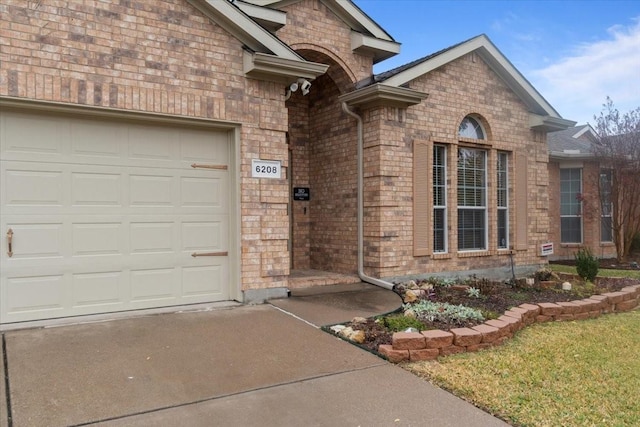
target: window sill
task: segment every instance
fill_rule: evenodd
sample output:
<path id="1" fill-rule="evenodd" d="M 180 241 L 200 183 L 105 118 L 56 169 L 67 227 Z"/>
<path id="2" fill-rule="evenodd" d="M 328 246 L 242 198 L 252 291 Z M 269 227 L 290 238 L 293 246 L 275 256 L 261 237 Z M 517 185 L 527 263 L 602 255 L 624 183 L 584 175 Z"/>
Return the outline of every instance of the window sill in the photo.
<path id="1" fill-rule="evenodd" d="M 601 242 L 600 245 L 602 247 L 613 247 L 616 245 L 612 242 Z"/>
<path id="2" fill-rule="evenodd" d="M 452 257 L 451 253 L 447 253 L 433 253 L 432 255 L 432 259 L 440 260 L 441 259 L 451 259 Z"/>
<path id="3" fill-rule="evenodd" d="M 560 247 L 565 248 L 578 248 L 582 246 L 584 244 L 582 243 L 562 243 L 561 242 Z"/>
<path id="4" fill-rule="evenodd" d="M 477 251 L 468 251 L 458 252 L 458 258 L 477 257 L 489 256 L 491 255 L 490 251 L 484 250 L 481 250 Z"/>

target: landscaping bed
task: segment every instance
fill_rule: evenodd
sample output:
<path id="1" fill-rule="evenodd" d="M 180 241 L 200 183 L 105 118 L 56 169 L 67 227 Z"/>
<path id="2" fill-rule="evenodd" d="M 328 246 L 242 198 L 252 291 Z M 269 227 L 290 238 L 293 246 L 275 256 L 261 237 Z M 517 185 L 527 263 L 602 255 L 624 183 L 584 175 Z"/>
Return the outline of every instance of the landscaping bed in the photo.
<path id="1" fill-rule="evenodd" d="M 394 291 L 400 295 L 405 303 L 400 311 L 373 318 L 357 318 L 350 322 L 328 328 L 329 331 L 377 354 L 379 345 L 391 345 L 394 332 L 409 331 L 414 332 L 432 330 L 448 331 L 457 328 L 470 328 L 499 317 L 508 310 L 523 304 L 554 303 L 578 300 L 605 293 L 618 291 L 626 287 L 640 283 L 638 280 L 623 278 L 598 278 L 592 283 L 583 281 L 578 278 L 565 276 L 561 277 L 544 269 L 528 280 L 523 279 L 513 283 L 498 282 L 475 278 L 456 282 L 433 278 L 429 279 L 395 284 Z M 562 289 L 564 282 L 566 288 L 569 281 L 572 289 Z"/>

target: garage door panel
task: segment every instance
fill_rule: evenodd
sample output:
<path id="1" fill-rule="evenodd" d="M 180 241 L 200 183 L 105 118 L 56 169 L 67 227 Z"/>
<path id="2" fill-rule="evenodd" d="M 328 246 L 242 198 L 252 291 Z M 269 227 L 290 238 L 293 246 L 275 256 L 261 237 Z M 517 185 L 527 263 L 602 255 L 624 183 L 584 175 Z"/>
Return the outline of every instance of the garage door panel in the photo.
<path id="1" fill-rule="evenodd" d="M 18 158 L 25 158 L 34 160 L 33 156 L 43 155 L 48 159 L 55 157 L 62 157 L 66 150 L 66 142 L 70 135 L 69 123 L 52 116 L 34 116 L 26 113 L 6 112 L 0 118 L 0 150 L 3 154 L 3 158 L 11 158 L 10 154 L 14 154 Z"/>
<path id="2" fill-rule="evenodd" d="M 107 305 L 112 306 L 123 306 L 123 302 L 126 298 L 125 290 L 126 290 L 125 274 L 120 271 L 113 271 L 109 272 L 104 272 L 80 274 L 72 274 L 73 287 L 72 291 L 73 299 L 73 307 L 76 308 L 87 306 Z"/>
<path id="3" fill-rule="evenodd" d="M 176 223 L 172 222 L 132 222 L 130 225 L 130 250 L 132 254 L 159 253 L 168 253 L 173 252 L 176 243 L 175 234 Z"/>
<path id="4" fill-rule="evenodd" d="M 13 233 L 12 238 L 12 256 L 8 261 L 16 262 L 24 259 L 45 258 L 60 258 L 64 256 L 64 223 L 28 223 L 7 222 L 5 229 L 11 229 Z M 3 267 L 6 267 L 6 263 L 4 263 Z"/>
<path id="5" fill-rule="evenodd" d="M 64 181 L 62 171 L 48 170 L 10 169 L 4 169 L 2 173 L 4 193 L 3 196 L 3 203 L 7 206 L 19 206 L 23 205 L 34 206 L 40 205 L 55 206 L 63 206 L 63 195 Z"/>
<path id="6" fill-rule="evenodd" d="M 130 206 L 163 206 L 168 207 L 172 206 L 175 199 L 173 187 L 173 183 L 174 177 L 166 175 L 130 175 L 129 179 L 130 193 Z"/>
<path id="7" fill-rule="evenodd" d="M 71 135 L 69 139 L 71 155 L 80 159 L 84 157 L 86 161 L 96 162 L 103 158 L 105 162 L 114 163 L 114 159 L 123 157 L 122 143 L 127 141 L 127 130 L 125 126 L 113 126 L 112 122 L 98 121 L 78 121 L 70 120 L 70 131 Z"/>
<path id="8" fill-rule="evenodd" d="M 176 292 L 179 278 L 176 273 L 176 269 L 170 268 L 159 268 L 155 269 L 133 270 L 130 273 L 131 302 L 135 304 L 137 302 L 144 301 L 148 302 L 161 300 L 176 299 L 178 296 Z"/>
<path id="9" fill-rule="evenodd" d="M 175 131 L 160 127 L 156 127 L 137 125 L 131 125 L 129 129 L 128 141 L 129 145 L 129 157 L 132 159 L 149 160 L 147 159 L 159 160 L 163 160 L 170 163 L 175 157 L 173 149 L 174 145 Z"/>
<path id="10" fill-rule="evenodd" d="M 222 251 L 227 250 L 226 242 L 228 229 L 225 221 L 195 221 L 193 222 L 183 222 L 181 235 L 182 239 L 182 250 L 187 251 Z"/>
<path id="11" fill-rule="evenodd" d="M 199 297 L 211 295 L 221 295 L 228 278 L 226 265 L 226 261 L 222 260 L 223 262 L 214 265 L 186 267 L 182 268 L 182 294 L 186 297 Z"/>
<path id="12" fill-rule="evenodd" d="M 75 172 L 71 174 L 71 203 L 76 206 L 88 205 L 95 206 L 122 206 L 122 175 L 115 173 L 95 173 Z"/>
<path id="13" fill-rule="evenodd" d="M 103 255 L 119 255 L 125 252 L 122 241 L 122 223 L 74 223 L 72 226 L 72 256 Z"/>
<path id="14" fill-rule="evenodd" d="M 47 276 L 32 276 L 8 278 L 6 282 L 7 296 L 5 303 L 7 303 L 6 312 L 11 315 L 16 315 L 30 312 L 32 317 L 34 312 L 41 312 L 62 311 L 65 304 L 64 296 L 66 295 L 65 288 L 65 281 L 63 275 L 49 275 Z"/>
<path id="15" fill-rule="evenodd" d="M 229 154 L 227 140 L 228 136 L 224 133 L 212 134 L 210 132 L 199 130 L 185 130 L 181 129 L 178 136 L 180 149 L 180 154 L 183 161 L 190 163 L 203 163 L 224 165 L 228 164 Z"/>
<path id="16" fill-rule="evenodd" d="M 226 192 L 222 190 L 227 188 L 226 184 L 226 180 L 221 177 L 181 177 L 181 185 L 182 207 L 213 208 L 223 210 L 227 209 L 226 203 L 222 196 Z"/>

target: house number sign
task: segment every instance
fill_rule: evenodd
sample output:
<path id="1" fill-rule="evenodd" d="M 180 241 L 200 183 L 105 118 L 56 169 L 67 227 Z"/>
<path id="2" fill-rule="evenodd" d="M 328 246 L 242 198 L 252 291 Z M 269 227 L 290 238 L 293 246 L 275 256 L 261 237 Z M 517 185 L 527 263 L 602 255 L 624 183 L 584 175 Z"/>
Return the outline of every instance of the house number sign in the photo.
<path id="1" fill-rule="evenodd" d="M 281 175 L 281 161 L 266 160 L 256 159 L 252 159 L 252 177 L 257 178 L 280 179 Z"/>

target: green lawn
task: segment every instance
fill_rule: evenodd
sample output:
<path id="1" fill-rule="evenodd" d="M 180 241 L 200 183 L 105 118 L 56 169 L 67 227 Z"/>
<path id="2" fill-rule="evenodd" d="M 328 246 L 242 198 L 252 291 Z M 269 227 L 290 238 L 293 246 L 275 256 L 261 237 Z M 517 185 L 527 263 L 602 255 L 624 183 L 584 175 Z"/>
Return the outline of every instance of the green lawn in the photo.
<path id="1" fill-rule="evenodd" d="M 469 353 L 446 357 L 437 362 L 421 362 L 404 365 L 404 368 L 421 376 L 488 411 L 516 425 L 525 426 L 640 426 L 640 309 L 626 313 L 605 315 L 597 319 L 574 322 L 560 322 L 537 324 L 518 333 L 515 338 L 500 347 L 477 353 Z"/>
<path id="2" fill-rule="evenodd" d="M 629 270 L 607 269 L 600 269 L 598 272 L 598 277 L 606 277 L 629 278 L 633 278 L 640 279 L 640 270 Z M 572 266 L 563 265 L 559 264 L 549 264 L 549 267 L 552 271 L 562 273 L 577 274 L 576 268 Z"/>

